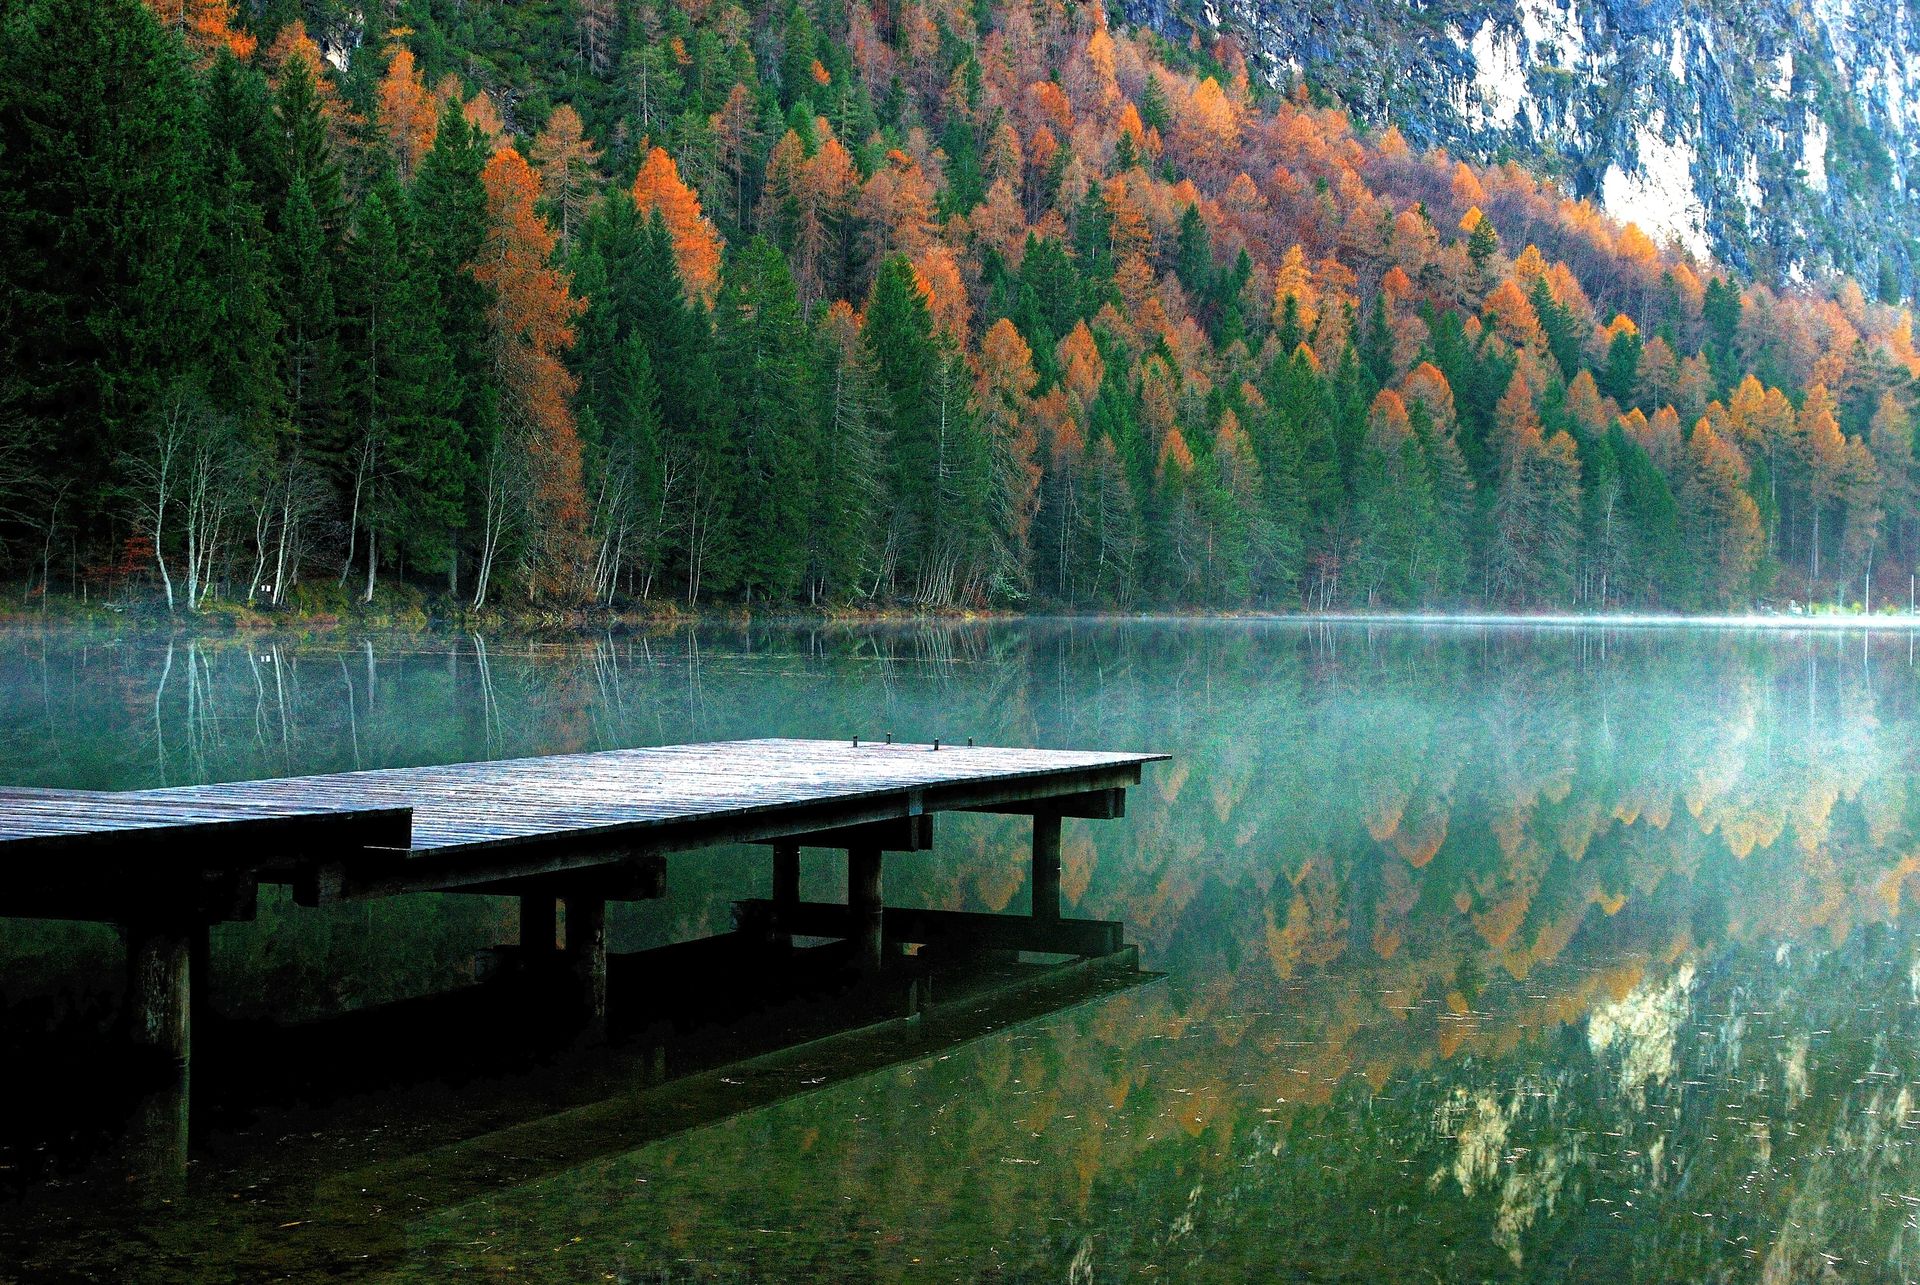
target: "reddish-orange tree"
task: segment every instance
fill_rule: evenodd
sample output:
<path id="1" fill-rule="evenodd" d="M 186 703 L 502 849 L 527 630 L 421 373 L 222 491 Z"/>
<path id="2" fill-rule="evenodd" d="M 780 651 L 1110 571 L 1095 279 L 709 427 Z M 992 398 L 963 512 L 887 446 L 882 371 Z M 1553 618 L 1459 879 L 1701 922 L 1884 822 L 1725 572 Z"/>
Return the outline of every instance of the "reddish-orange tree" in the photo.
<path id="1" fill-rule="evenodd" d="M 505 431 L 488 464 L 487 535 L 481 575 L 487 575 L 520 499 L 528 522 L 529 590 L 569 591 L 583 552 L 586 510 L 580 445 L 570 402 L 577 383 L 561 359 L 574 340 L 574 320 L 586 305 L 571 295 L 565 275 L 554 265 L 555 234 L 535 208 L 541 192 L 536 176 L 519 152 L 510 146 L 496 151 L 481 174 L 488 201 L 488 237 L 474 273 L 492 292 L 490 320 L 496 374 L 502 391 Z M 476 595 L 484 600 L 484 578 Z"/>
<path id="2" fill-rule="evenodd" d="M 408 47 L 397 43 L 392 51 L 386 71 L 380 83 L 378 96 L 380 120 L 402 181 L 410 180 L 417 165 L 431 147 L 436 134 L 438 115 L 437 106 L 416 69 L 414 55 Z M 402 28 L 394 33 L 397 40 L 407 34 Z"/>
<path id="3" fill-rule="evenodd" d="M 661 147 L 651 147 L 632 186 L 633 201 L 644 217 L 658 210 L 672 239 L 682 283 L 689 295 L 710 302 L 717 287 L 722 239 L 712 224 L 704 217 L 698 196 L 681 178 L 673 158 Z"/>

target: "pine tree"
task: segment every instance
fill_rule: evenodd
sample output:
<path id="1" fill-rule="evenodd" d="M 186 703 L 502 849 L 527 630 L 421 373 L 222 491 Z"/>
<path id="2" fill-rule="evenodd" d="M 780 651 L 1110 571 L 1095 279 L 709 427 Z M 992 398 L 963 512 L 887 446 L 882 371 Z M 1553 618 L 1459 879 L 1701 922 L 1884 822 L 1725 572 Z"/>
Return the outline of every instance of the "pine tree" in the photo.
<path id="1" fill-rule="evenodd" d="M 345 268 L 344 382 L 348 437 L 347 461 L 354 501 L 350 506 L 365 537 L 366 598 L 372 597 L 382 560 L 424 571 L 445 571 L 462 515 L 464 471 L 457 456 L 462 436 L 448 413 L 456 390 L 455 368 L 437 324 L 430 272 L 414 253 L 405 197 L 396 183 L 387 180 L 362 201 Z"/>
<path id="2" fill-rule="evenodd" d="M 278 140 L 272 191 L 265 195 L 283 210 L 290 208 L 294 186 L 303 185 L 319 229 L 320 252 L 330 257 L 335 251 L 347 222 L 345 190 L 338 157 L 334 153 L 318 88 L 305 58 L 291 57 L 284 62 L 274 100 L 273 121 Z"/>
<path id="3" fill-rule="evenodd" d="M 1690 592 L 1690 574 L 1681 539 L 1678 506 L 1666 479 L 1639 444 L 1626 434 L 1617 422 L 1608 430 L 1608 447 L 1620 477 L 1619 520 L 1623 533 L 1607 572 L 1609 592 L 1627 601 L 1684 605 Z"/>
<path id="4" fill-rule="evenodd" d="M 814 68 L 819 61 L 818 34 L 805 3 L 794 3 L 786 17 L 780 64 L 780 102 L 783 108 L 791 108 L 803 100 L 809 100 L 820 88 L 814 77 Z"/>
<path id="5" fill-rule="evenodd" d="M 1215 270 L 1210 232 L 1196 205 L 1189 203 L 1182 214 L 1176 238 L 1174 265 L 1175 273 L 1190 297 L 1201 309 L 1209 309 L 1213 303 Z"/>
<path id="6" fill-rule="evenodd" d="M 732 434 L 728 455 L 731 484 L 730 528 L 725 573 L 715 575 L 716 587 L 741 586 L 748 597 L 787 598 L 798 590 L 807 566 L 807 520 L 812 508 L 816 392 L 796 291 L 783 255 L 765 239 L 756 237 L 729 261 L 716 306 L 716 343 Z"/>
<path id="7" fill-rule="evenodd" d="M 334 431 L 337 423 L 336 350 L 338 321 L 334 288 L 334 266 L 326 232 L 304 176 L 295 175 L 280 216 L 282 232 L 278 240 L 281 308 L 285 319 L 284 368 L 285 399 L 294 430 L 313 449 L 337 456 L 339 447 Z"/>
<path id="8" fill-rule="evenodd" d="M 875 364 L 878 424 L 887 440 L 892 461 L 891 493 L 893 534 L 891 540 L 900 568 L 916 571 L 929 561 L 940 534 L 942 474 L 947 467 L 948 424 L 942 421 L 938 386 L 943 358 L 934 340 L 932 320 L 908 260 L 896 254 L 882 262 L 867 300 L 862 339 Z"/>
<path id="9" fill-rule="evenodd" d="M 441 338 L 451 369 L 441 406 L 452 428 L 449 456 L 452 475 L 435 488 L 440 494 L 462 496 L 463 514 L 449 543 L 447 563 L 449 590 L 459 592 L 461 557 L 479 523 L 477 513 L 480 506 L 477 463 L 493 451 L 500 429 L 499 391 L 488 339 L 489 291 L 473 273 L 488 234 L 487 197 L 480 178 L 487 158 L 484 140 L 462 115 L 457 102 L 450 101 L 443 111 L 432 147 L 424 158 L 410 192 L 421 289 L 430 306 L 431 324 Z"/>
<path id="10" fill-rule="evenodd" d="M 7 9 L 0 27 L 0 330 L 12 347 L 0 376 L 0 423 L 24 442 L 48 491 L 68 489 L 96 504 L 114 463 L 132 448 L 138 427 L 158 410 L 162 391 L 196 375 L 208 319 L 208 287 L 202 274 L 205 218 L 200 141 L 203 119 L 181 50 L 137 0 L 33 0 Z"/>
<path id="11" fill-rule="evenodd" d="M 276 271 L 270 255 L 263 212 L 253 198 L 252 185 L 237 151 L 230 151 L 222 158 L 209 158 L 209 171 L 214 177 L 209 193 L 207 235 L 209 282 L 208 350 L 205 361 L 208 388 L 217 407 L 241 420 L 249 439 L 262 444 L 278 431 L 286 409 L 280 377 L 282 322 L 275 304 Z"/>
<path id="12" fill-rule="evenodd" d="M 814 508 L 809 527 L 809 599 L 816 603 L 827 597 L 848 597 L 872 593 L 874 586 L 868 580 L 878 556 L 876 535 L 886 479 L 883 475 L 884 439 L 880 436 L 875 369 L 851 306 L 840 300 L 827 310 L 819 326 L 816 341 L 818 367 L 814 473 Z"/>

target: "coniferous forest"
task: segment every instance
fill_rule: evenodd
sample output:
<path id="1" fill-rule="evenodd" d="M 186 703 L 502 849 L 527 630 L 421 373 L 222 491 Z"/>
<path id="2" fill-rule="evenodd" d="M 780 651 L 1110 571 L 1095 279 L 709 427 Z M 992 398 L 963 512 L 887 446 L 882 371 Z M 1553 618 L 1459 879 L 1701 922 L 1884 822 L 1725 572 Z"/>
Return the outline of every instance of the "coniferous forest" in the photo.
<path id="1" fill-rule="evenodd" d="M 1356 607 L 1741 608 L 1762 600 L 1905 602 L 1920 546 L 1913 451 L 1915 337 L 1896 283 L 1768 286 L 1691 259 L 1513 163 L 1481 168 L 1357 125 L 1310 85 L 1256 82 L 1231 39 L 1173 45 L 1088 4 L 939 0 L 395 0 L 363 13 L 327 0 L 11 0 L 0 33 L 0 547 L 25 595 L 297 609 L 411 593 L 460 606 Z"/>

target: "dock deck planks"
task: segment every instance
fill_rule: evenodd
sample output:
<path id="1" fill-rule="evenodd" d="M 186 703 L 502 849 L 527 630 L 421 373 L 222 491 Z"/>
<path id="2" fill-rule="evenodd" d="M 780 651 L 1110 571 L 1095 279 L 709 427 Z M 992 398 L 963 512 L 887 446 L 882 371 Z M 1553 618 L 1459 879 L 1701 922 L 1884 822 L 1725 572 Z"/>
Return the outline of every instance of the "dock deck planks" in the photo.
<path id="1" fill-rule="evenodd" d="M 120 864 L 196 849 L 224 863 L 254 861 L 263 865 L 313 848 L 316 835 L 357 860 L 367 895 L 492 882 L 731 841 L 766 840 L 956 808 L 1014 807 L 1047 797 L 1125 787 L 1139 780 L 1141 767 L 1161 755 L 762 738 L 118 792 L 0 788 L 0 910 L 19 846 Z"/>

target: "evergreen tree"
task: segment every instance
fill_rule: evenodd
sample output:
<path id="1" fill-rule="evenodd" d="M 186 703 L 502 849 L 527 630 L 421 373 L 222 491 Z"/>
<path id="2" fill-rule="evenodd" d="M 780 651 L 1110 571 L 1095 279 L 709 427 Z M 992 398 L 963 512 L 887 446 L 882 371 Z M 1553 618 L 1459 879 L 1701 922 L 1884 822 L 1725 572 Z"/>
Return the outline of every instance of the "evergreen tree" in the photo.
<path id="1" fill-rule="evenodd" d="M 783 255 L 766 240 L 757 237 L 730 259 L 716 308 L 716 343 L 732 434 L 729 453 L 731 496 L 731 564 L 724 579 L 743 587 L 749 597 L 785 598 L 797 591 L 807 566 L 807 522 L 812 503 L 816 395 L 806 336 L 793 281 Z M 716 588 L 728 586 L 716 576 Z"/>
<path id="2" fill-rule="evenodd" d="M 1176 238 L 1174 270 L 1191 299 L 1203 309 L 1210 309 L 1213 303 L 1215 269 L 1210 233 L 1196 205 L 1189 203 L 1182 214 Z"/>
<path id="3" fill-rule="evenodd" d="M 13 348 L 0 379 L 0 421 L 26 445 L 48 490 L 69 488 L 98 505 L 111 468 L 129 449 L 167 387 L 197 379 L 209 314 L 209 288 L 203 274 L 206 216 L 201 110 L 181 47 L 137 0 L 31 0 L 8 7 L 0 24 L 0 330 Z"/>
<path id="4" fill-rule="evenodd" d="M 464 486 L 459 427 L 448 414 L 456 387 L 453 362 L 437 326 L 430 272 L 411 253 L 404 194 L 390 179 L 368 195 L 361 205 L 346 264 L 345 401 L 349 419 L 347 461 L 355 509 L 367 542 L 369 586 L 377 575 L 379 549 L 393 563 L 408 563 L 422 571 L 445 571 L 461 519 Z"/>
<path id="5" fill-rule="evenodd" d="M 324 254 L 332 256 L 348 223 L 342 171 L 331 143 L 318 89 L 304 59 L 292 56 L 283 64 L 271 114 L 279 142 L 273 157 L 272 190 L 268 195 L 281 210 L 291 210 L 295 185 L 303 185 L 319 231 L 319 247 Z"/>
<path id="6" fill-rule="evenodd" d="M 208 289 L 208 349 L 205 360 L 208 387 L 215 404 L 241 421 L 249 439 L 263 444 L 279 431 L 286 407 L 281 379 L 282 321 L 275 304 L 276 270 L 270 258 L 265 222 L 237 150 L 229 150 L 223 158 L 209 159 L 212 180 L 207 207 Z"/>
<path id="7" fill-rule="evenodd" d="M 278 243 L 281 305 L 286 327 L 283 374 L 288 412 L 296 432 L 313 448 L 337 456 L 340 447 L 333 433 L 339 401 L 336 376 L 338 318 L 334 288 L 334 269 L 326 234 L 305 177 L 296 174 L 281 212 Z"/>
<path id="8" fill-rule="evenodd" d="M 841 302 L 828 310 L 818 329 L 815 346 L 818 367 L 813 506 L 809 529 L 809 599 L 817 603 L 825 596 L 850 597 L 872 591 L 869 580 L 878 555 L 876 533 L 882 506 L 884 441 L 879 432 L 875 369 L 851 308 Z"/>
<path id="9" fill-rule="evenodd" d="M 915 570 L 927 563 L 940 536 L 942 473 L 951 466 L 947 453 L 950 425 L 942 420 L 939 387 L 943 357 L 933 337 L 932 320 L 909 263 L 902 255 L 883 260 L 866 304 L 862 339 L 875 364 L 878 426 L 890 444 L 893 545 L 900 568 Z"/>
<path id="10" fill-rule="evenodd" d="M 459 590 L 462 547 L 477 522 L 474 511 L 476 461 L 485 459 L 500 431 L 498 381 L 489 359 L 488 320 L 490 293 L 473 273 L 487 236 L 487 202 L 480 176 L 486 161 L 485 141 L 460 113 L 457 103 L 447 104 L 432 147 L 422 161 L 411 188 L 412 224 L 418 246 L 420 290 L 430 303 L 429 324 L 439 333 L 450 369 L 442 406 L 450 425 L 449 476 L 435 488 L 439 494 L 464 497 L 458 537 L 451 538 L 447 563 L 450 589 Z"/>

